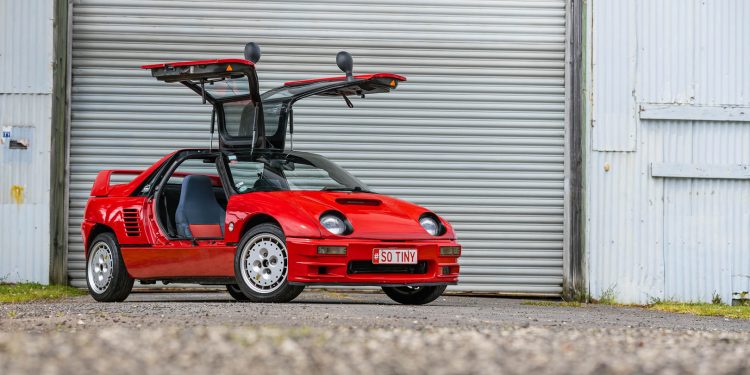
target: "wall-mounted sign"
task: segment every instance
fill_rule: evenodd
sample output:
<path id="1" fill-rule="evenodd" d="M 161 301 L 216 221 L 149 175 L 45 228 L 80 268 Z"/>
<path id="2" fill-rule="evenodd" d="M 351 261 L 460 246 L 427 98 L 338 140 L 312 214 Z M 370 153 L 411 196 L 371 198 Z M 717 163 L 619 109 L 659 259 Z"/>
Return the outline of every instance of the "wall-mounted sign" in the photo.
<path id="1" fill-rule="evenodd" d="M 0 139 L 0 144 L 7 144 L 10 139 L 12 135 L 12 126 L 5 126 L 3 127 L 2 128 L 2 136 Z"/>

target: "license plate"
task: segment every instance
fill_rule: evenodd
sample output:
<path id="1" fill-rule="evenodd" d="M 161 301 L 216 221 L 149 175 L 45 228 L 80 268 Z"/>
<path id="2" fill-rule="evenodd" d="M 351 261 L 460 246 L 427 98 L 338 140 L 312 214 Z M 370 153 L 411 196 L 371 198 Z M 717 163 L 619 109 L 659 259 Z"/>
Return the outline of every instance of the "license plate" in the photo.
<path id="1" fill-rule="evenodd" d="M 417 264 L 417 249 L 374 249 L 372 260 L 373 264 Z"/>

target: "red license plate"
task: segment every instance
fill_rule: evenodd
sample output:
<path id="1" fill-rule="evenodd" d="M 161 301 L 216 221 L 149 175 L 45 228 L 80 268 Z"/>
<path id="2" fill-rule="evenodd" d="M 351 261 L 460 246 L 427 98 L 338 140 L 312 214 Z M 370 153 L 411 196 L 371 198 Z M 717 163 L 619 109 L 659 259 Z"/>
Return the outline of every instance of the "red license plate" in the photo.
<path id="1" fill-rule="evenodd" d="M 417 249 L 374 249 L 372 260 L 373 264 L 417 264 Z"/>

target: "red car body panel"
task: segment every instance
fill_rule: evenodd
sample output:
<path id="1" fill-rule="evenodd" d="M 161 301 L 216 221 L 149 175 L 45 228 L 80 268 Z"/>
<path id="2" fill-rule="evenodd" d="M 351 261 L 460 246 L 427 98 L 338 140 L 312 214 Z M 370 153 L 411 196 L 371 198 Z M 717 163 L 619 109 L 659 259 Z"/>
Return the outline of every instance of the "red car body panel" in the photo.
<path id="1" fill-rule="evenodd" d="M 333 77 L 326 77 L 310 79 L 284 82 L 284 86 L 297 86 L 320 82 L 331 81 L 343 81 L 348 78 L 345 76 L 335 76 Z M 374 74 L 370 74 L 356 75 L 352 77 L 355 79 L 362 79 L 367 80 L 375 78 L 389 78 L 394 79 L 400 81 L 406 81 L 406 77 L 400 75 L 389 73 L 376 73 Z"/>
<path id="2" fill-rule="evenodd" d="M 327 239 L 323 240 L 296 238 L 287 238 L 287 246 L 289 250 L 289 281 L 308 284 L 347 284 L 370 285 L 405 284 L 452 284 L 458 281 L 459 266 L 457 262 L 457 257 L 440 257 L 439 252 L 439 246 L 458 246 L 453 240 L 435 241 L 386 241 L 347 239 Z M 387 248 L 418 249 L 418 261 L 425 261 L 427 265 L 427 272 L 423 274 L 351 274 L 347 272 L 349 261 L 371 261 L 373 250 L 378 248 Z M 318 245 L 333 246 L 347 246 L 347 252 L 345 256 L 316 254 Z M 449 273 L 443 273 L 443 267 L 448 267 Z"/>
<path id="3" fill-rule="evenodd" d="M 245 65 L 250 66 L 255 66 L 252 62 L 244 59 L 232 58 L 226 59 L 214 59 L 206 60 L 184 61 L 175 62 L 167 63 L 162 63 L 150 64 L 141 66 L 141 69 L 150 69 L 163 68 L 169 66 L 175 67 L 186 66 L 206 65 L 213 64 L 218 64 L 233 63 Z"/>
<path id="4" fill-rule="evenodd" d="M 457 246 L 454 231 L 448 222 L 442 221 L 445 231 L 441 236 L 431 236 L 418 224 L 419 216 L 429 211 L 421 207 L 392 197 L 370 193 L 317 191 L 289 191 L 257 192 L 231 195 L 227 204 L 224 238 L 200 240 L 170 239 L 161 230 L 154 213 L 153 201 L 144 196 L 131 196 L 161 164 L 169 159 L 171 153 L 134 178 L 130 183 L 108 186 L 112 171 L 101 171 L 91 191 L 110 193 L 106 196 L 92 196 L 86 207 L 82 230 L 86 252 L 97 227 L 110 229 L 117 237 L 129 276 L 138 279 L 196 278 L 207 277 L 234 277 L 234 256 L 242 236 L 259 216 L 271 218 L 280 225 L 286 237 L 289 254 L 289 282 L 309 284 L 334 284 L 339 283 L 375 285 L 456 283 L 459 269 L 456 256 L 440 257 L 439 246 Z M 418 250 L 418 260 L 427 262 L 427 272 L 422 274 L 349 274 L 346 267 L 350 261 L 366 261 L 372 259 L 372 251 L 377 248 L 405 248 Z M 321 214 L 332 209 L 345 215 L 354 229 L 351 234 L 338 236 L 323 230 L 318 221 Z M 317 246 L 347 246 L 347 255 L 317 255 Z M 215 185 L 221 185 L 218 176 L 211 176 Z M 230 223 L 235 230 L 228 230 Z"/>

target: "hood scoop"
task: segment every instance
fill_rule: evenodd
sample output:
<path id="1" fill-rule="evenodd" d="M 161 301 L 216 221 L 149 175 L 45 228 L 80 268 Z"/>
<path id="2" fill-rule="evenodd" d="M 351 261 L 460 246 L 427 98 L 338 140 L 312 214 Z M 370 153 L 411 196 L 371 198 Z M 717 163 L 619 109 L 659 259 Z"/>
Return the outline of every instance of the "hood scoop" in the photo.
<path id="1" fill-rule="evenodd" d="M 380 206 L 382 203 L 382 201 L 377 199 L 355 198 L 336 198 L 336 202 L 343 205 L 347 205 L 370 206 Z"/>

